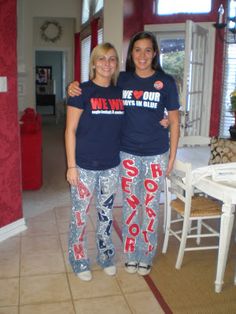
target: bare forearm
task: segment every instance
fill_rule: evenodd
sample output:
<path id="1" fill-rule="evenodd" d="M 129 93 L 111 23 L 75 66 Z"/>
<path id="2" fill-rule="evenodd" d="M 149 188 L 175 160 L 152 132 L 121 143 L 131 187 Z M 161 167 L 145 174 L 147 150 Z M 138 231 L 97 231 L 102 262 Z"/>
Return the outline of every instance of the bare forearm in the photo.
<path id="1" fill-rule="evenodd" d="M 76 166 L 75 151 L 76 143 L 76 139 L 75 132 L 72 130 L 67 128 L 65 132 L 65 145 L 66 149 L 67 165 L 68 168 L 74 167 Z"/>
<path id="2" fill-rule="evenodd" d="M 170 131 L 170 146 L 169 159 L 168 163 L 167 170 L 166 174 L 169 175 L 173 167 L 176 156 L 177 149 L 178 145 L 179 135 L 180 131 L 179 126 L 179 114 L 178 110 L 174 110 L 176 111 L 170 111 L 169 113 Z"/>
<path id="3" fill-rule="evenodd" d="M 170 152 L 169 159 L 173 161 L 175 160 L 178 145 L 179 137 L 179 123 L 175 123 L 177 122 L 170 124 Z"/>

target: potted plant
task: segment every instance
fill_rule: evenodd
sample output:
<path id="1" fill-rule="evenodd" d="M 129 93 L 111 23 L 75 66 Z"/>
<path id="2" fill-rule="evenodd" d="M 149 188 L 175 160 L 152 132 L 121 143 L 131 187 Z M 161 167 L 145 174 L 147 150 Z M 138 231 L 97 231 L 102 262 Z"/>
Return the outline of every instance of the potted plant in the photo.
<path id="1" fill-rule="evenodd" d="M 234 116 L 234 125 L 231 125 L 229 129 L 229 130 L 231 137 L 232 140 L 236 140 L 236 88 L 230 95 L 230 101 L 231 105 L 230 110 Z"/>

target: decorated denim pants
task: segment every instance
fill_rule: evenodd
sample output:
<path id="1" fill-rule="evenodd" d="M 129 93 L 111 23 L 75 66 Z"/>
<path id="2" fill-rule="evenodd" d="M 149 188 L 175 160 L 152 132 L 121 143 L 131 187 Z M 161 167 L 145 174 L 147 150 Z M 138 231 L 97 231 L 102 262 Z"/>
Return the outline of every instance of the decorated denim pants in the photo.
<path id="1" fill-rule="evenodd" d="M 115 254 L 115 250 L 112 241 L 112 212 L 115 195 L 119 179 L 119 166 L 111 169 L 99 171 L 95 171 L 78 168 L 79 182 L 77 186 L 71 186 L 71 192 L 72 208 L 69 239 L 69 260 L 74 272 L 77 273 L 89 270 L 90 264 L 87 249 L 87 242 L 86 225 L 88 217 L 88 211 L 93 192 L 96 199 L 97 222 L 96 231 L 96 241 L 98 253 L 97 256 L 97 263 L 103 268 L 113 265 L 113 258 Z"/>
<path id="2" fill-rule="evenodd" d="M 128 262 L 132 261 L 141 262 L 151 265 L 157 249 L 157 237 L 158 217 L 160 197 L 168 159 L 168 153 L 152 156 L 140 156 L 132 155 L 127 153 L 121 152 L 121 180 L 123 196 L 123 227 L 122 232 L 124 249 L 125 261 Z"/>

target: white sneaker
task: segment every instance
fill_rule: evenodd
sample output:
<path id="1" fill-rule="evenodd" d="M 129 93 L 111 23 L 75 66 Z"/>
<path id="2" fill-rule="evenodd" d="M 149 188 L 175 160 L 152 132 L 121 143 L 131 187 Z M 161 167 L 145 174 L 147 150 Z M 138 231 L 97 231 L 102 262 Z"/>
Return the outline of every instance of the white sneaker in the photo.
<path id="1" fill-rule="evenodd" d="M 112 265 L 113 266 L 106 267 L 103 269 L 104 271 L 107 275 L 112 276 L 116 274 L 116 266 Z"/>
<path id="2" fill-rule="evenodd" d="M 140 262 L 138 266 L 138 271 L 137 269 L 138 274 L 142 275 L 143 276 L 147 275 L 149 274 L 151 270 L 151 266 L 144 263 Z"/>
<path id="3" fill-rule="evenodd" d="M 125 263 L 125 269 L 128 273 L 133 274 L 137 272 L 138 267 L 138 263 L 136 261 L 133 261 Z"/>
<path id="4" fill-rule="evenodd" d="M 90 281 L 92 279 L 92 275 L 91 271 L 85 271 L 75 274 L 83 281 Z"/>

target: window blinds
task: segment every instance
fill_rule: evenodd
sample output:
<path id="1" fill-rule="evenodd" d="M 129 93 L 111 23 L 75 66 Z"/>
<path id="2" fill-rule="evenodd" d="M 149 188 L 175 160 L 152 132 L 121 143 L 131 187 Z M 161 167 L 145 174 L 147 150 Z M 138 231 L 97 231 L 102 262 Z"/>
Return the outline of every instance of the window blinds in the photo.
<path id="1" fill-rule="evenodd" d="M 81 82 L 87 81 L 89 78 L 89 64 L 91 45 L 91 35 L 89 35 L 89 36 L 83 39 L 81 43 Z"/>
<path id="2" fill-rule="evenodd" d="M 81 82 L 88 81 L 89 77 L 89 62 L 90 58 L 91 42 L 91 35 L 89 35 L 89 36 L 83 39 L 81 43 Z M 103 30 L 102 28 L 98 30 L 98 44 L 102 43 L 103 39 Z"/>
<path id="3" fill-rule="evenodd" d="M 230 95 L 232 91 L 236 89 L 236 44 L 232 43 L 228 44 L 226 42 L 225 47 L 224 73 L 222 85 L 222 105 L 221 109 L 220 128 L 220 137 L 229 137 L 229 129 L 230 125 L 234 124 L 233 114 L 230 111 Z M 228 42 L 232 42 L 233 39 L 235 39 L 233 34 L 228 31 L 226 36 Z"/>

